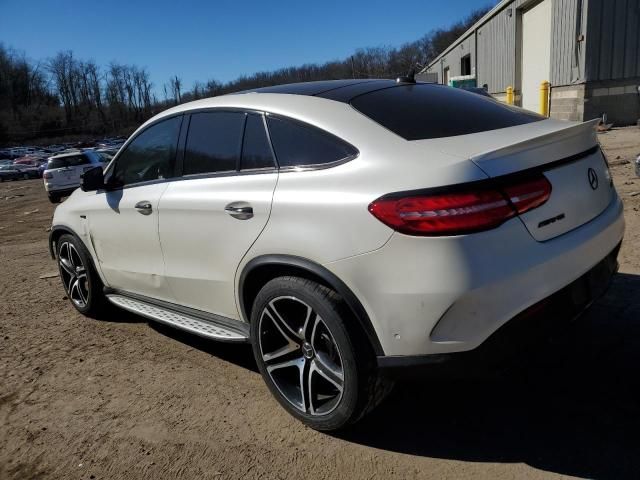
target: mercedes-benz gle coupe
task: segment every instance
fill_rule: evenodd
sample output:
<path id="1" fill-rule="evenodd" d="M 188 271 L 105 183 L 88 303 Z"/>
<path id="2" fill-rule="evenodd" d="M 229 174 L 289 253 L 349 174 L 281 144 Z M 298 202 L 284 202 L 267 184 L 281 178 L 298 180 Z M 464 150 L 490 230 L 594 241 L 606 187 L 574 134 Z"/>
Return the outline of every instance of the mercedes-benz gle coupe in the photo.
<path id="1" fill-rule="evenodd" d="M 440 355 L 474 350 L 515 317 L 535 322 L 551 298 L 578 314 L 603 292 L 617 266 L 616 256 L 625 230 L 621 204 L 591 123 L 563 123 L 472 93 L 440 85 L 417 83 L 401 79 L 328 81 L 277 86 L 201 100 L 174 107 L 152 118 L 134 133 L 104 171 L 100 167 L 84 172 L 83 183 L 55 212 L 49 244 L 69 298 L 76 310 L 96 318 L 111 304 L 198 335 L 225 342 L 250 342 L 260 371 L 273 395 L 288 412 L 315 429 L 334 430 L 356 421 L 382 400 L 392 384 L 384 371 L 427 363 Z"/>

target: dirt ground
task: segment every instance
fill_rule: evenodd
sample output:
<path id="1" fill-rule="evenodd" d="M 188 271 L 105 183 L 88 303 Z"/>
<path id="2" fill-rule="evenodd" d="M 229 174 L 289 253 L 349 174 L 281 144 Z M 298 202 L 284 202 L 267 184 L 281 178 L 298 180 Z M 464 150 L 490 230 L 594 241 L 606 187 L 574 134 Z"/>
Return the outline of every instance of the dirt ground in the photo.
<path id="1" fill-rule="evenodd" d="M 620 256 L 621 269 L 607 294 L 579 321 L 558 333 L 526 362 L 499 376 L 430 378 L 401 383 L 382 406 L 358 425 L 336 436 L 309 430 L 288 416 L 272 398 L 256 370 L 249 347 L 217 344 L 152 324 L 123 312 L 106 321 L 92 321 L 79 316 L 67 300 L 58 277 L 42 278 L 56 273 L 56 266 L 47 253 L 47 231 L 53 212 L 39 180 L 0 183 L 0 479 L 57 478 L 83 479 L 186 478 L 308 479 L 479 478 L 499 479 L 568 476 L 595 478 L 640 478 L 640 180 L 634 176 L 631 162 L 640 151 L 640 128 L 626 128 L 599 135 L 611 162 L 615 183 L 625 203 L 627 231 Z"/>

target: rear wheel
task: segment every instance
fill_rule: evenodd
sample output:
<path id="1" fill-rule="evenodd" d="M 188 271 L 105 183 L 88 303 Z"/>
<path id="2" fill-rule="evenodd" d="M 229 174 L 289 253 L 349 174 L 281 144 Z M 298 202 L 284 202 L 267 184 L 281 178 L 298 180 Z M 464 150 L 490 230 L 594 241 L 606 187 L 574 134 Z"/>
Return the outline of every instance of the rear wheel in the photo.
<path id="1" fill-rule="evenodd" d="M 30 174 L 24 173 L 22 177 L 22 178 L 26 180 L 30 178 L 29 175 Z"/>
<path id="2" fill-rule="evenodd" d="M 58 195 L 49 193 L 48 196 L 50 202 L 54 204 L 60 203 L 60 198 Z"/>
<path id="3" fill-rule="evenodd" d="M 382 401 L 391 388 L 391 382 L 378 376 L 373 352 L 354 322 L 341 297 L 327 287 L 306 279 L 295 277 L 281 277 L 270 281 L 262 288 L 255 300 L 251 320 L 251 331 L 254 354 L 261 373 L 273 395 L 288 412 L 312 428 L 326 431 L 337 430 L 356 421 Z"/>
<path id="4" fill-rule="evenodd" d="M 89 253 L 80 240 L 70 234 L 63 234 L 56 243 L 58 264 L 61 279 L 66 293 L 73 306 L 81 313 L 92 318 L 98 318 L 105 312 L 108 302 L 103 292 L 103 284 L 93 266 Z"/>

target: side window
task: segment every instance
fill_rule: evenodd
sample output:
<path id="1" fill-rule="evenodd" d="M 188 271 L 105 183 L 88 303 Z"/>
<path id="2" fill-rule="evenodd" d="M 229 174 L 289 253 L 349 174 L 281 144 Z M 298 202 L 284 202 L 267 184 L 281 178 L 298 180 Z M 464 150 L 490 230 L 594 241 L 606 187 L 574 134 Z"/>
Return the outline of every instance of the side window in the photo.
<path id="1" fill-rule="evenodd" d="M 275 164 L 265 129 L 262 116 L 250 113 L 247 117 L 242 150 L 241 170 L 245 170 L 267 168 L 274 168 Z"/>
<path id="2" fill-rule="evenodd" d="M 82 165 L 89 163 L 89 161 L 85 155 L 75 155 L 73 156 L 67 156 L 59 158 L 53 158 L 49 160 L 47 168 L 50 169 L 65 168 L 77 166 Z"/>
<path id="3" fill-rule="evenodd" d="M 135 138 L 120 155 L 115 165 L 112 180 L 117 185 L 125 185 L 171 177 L 176 150 L 182 117 L 178 116 L 160 122 L 148 128 Z"/>
<path id="4" fill-rule="evenodd" d="M 187 175 L 231 171 L 236 171 L 240 154 L 245 114 L 241 112 L 204 112 L 192 114 L 185 148 L 183 175 Z"/>
<path id="5" fill-rule="evenodd" d="M 341 160 L 358 153 L 353 147 L 333 135 L 311 126 L 272 116 L 267 116 L 270 135 L 277 159 L 280 167 L 316 165 L 327 164 Z"/>
<path id="6" fill-rule="evenodd" d="M 87 155 L 83 154 L 84 155 L 80 155 L 67 158 L 67 166 L 71 167 L 89 164 L 90 162 L 89 157 L 88 159 Z"/>

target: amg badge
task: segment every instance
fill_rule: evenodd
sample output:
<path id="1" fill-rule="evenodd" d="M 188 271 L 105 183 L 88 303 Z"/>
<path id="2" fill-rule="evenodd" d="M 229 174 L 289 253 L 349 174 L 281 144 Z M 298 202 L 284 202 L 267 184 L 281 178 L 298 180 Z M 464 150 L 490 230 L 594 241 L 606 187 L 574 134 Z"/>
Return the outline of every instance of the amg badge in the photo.
<path id="1" fill-rule="evenodd" d="M 542 221 L 538 224 L 538 228 L 542 228 L 556 222 L 564 219 L 565 218 L 565 214 L 563 213 L 548 219 Z"/>

